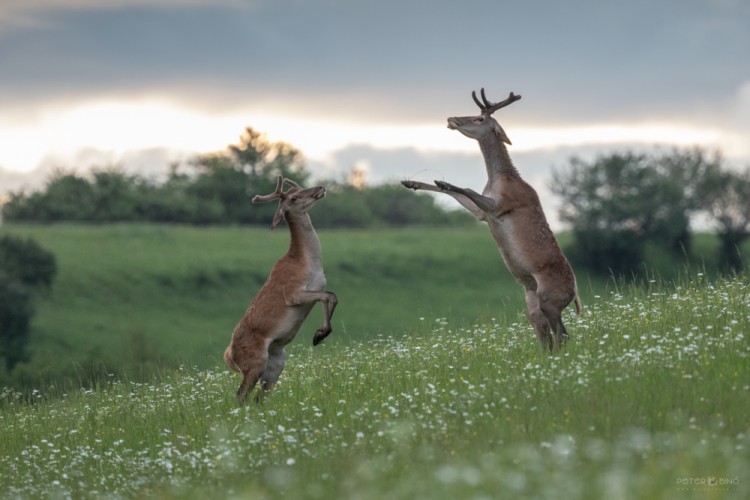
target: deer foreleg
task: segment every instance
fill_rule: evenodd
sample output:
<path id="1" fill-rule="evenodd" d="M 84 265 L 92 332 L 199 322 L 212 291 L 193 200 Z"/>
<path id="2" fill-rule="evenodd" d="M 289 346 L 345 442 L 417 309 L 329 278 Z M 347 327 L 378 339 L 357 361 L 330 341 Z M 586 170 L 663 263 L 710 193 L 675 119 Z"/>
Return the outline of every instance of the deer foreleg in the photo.
<path id="1" fill-rule="evenodd" d="M 317 345 L 325 339 L 329 335 L 332 330 L 331 323 L 331 319 L 336 306 L 337 306 L 338 300 L 336 294 L 329 292 L 322 292 L 323 296 L 320 300 L 324 310 L 324 324 L 316 332 L 313 339 L 313 345 Z"/>
<path id="2" fill-rule="evenodd" d="M 483 213 L 481 219 L 483 219 L 485 214 L 493 215 L 497 213 L 498 209 L 498 204 L 494 199 L 482 195 L 471 189 L 458 187 L 446 182 L 436 180 L 435 185 L 447 194 L 456 194 L 461 195 L 469 199 Z"/>
<path id="3" fill-rule="evenodd" d="M 422 190 L 447 194 L 453 198 L 466 209 L 474 215 L 478 220 L 484 220 L 485 214 L 473 201 L 463 194 L 443 190 L 437 186 L 415 181 L 406 180 L 401 182 L 405 187 L 415 190 Z"/>
<path id="4" fill-rule="evenodd" d="M 324 323 L 315 333 L 313 340 L 313 345 L 317 345 L 332 332 L 331 319 L 338 302 L 338 299 L 335 293 L 323 291 L 319 292 L 307 291 L 301 291 L 295 295 L 291 305 L 297 305 L 317 302 L 321 302 L 324 310 Z"/>
<path id="5" fill-rule="evenodd" d="M 422 190 L 436 192 L 441 192 L 440 189 L 433 185 L 421 182 L 408 180 L 403 180 L 405 181 L 401 181 L 401 184 L 410 189 L 416 190 Z"/>

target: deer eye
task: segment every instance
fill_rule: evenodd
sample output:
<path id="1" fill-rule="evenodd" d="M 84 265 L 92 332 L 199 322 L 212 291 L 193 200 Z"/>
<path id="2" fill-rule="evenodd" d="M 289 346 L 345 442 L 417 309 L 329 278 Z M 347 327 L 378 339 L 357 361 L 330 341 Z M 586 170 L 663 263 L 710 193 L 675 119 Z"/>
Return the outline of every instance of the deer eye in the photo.
<path id="1" fill-rule="evenodd" d="M 482 123 L 484 121 L 484 117 L 483 116 L 479 116 L 475 118 L 474 117 L 473 123 L 478 124 Z"/>

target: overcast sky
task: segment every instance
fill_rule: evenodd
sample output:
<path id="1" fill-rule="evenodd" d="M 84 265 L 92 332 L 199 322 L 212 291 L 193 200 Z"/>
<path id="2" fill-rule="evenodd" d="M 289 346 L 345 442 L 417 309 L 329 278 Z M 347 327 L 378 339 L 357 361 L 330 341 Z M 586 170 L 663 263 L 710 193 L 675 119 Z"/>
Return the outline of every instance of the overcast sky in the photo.
<path id="1" fill-rule="evenodd" d="M 621 149 L 699 145 L 720 150 L 731 163 L 750 165 L 750 2 L 743 0 L 698 0 L 438 1 L 377 0 L 0 0 L 0 192 L 28 185 L 58 167 L 83 169 L 117 163 L 152 174 L 166 171 L 166 163 L 235 144 L 246 125 L 302 149 L 315 176 L 341 175 L 355 165 L 367 168 L 370 182 L 408 178 L 430 181 L 437 178 L 480 189 L 485 171 L 475 142 L 445 127 L 447 116 L 476 114 L 469 92 L 484 86 L 491 100 L 501 100 L 512 90 L 524 98 L 496 114 L 513 142 L 510 153 L 519 169 L 542 193 L 549 181 L 549 168 L 564 166 L 571 155 L 586 156 Z"/>

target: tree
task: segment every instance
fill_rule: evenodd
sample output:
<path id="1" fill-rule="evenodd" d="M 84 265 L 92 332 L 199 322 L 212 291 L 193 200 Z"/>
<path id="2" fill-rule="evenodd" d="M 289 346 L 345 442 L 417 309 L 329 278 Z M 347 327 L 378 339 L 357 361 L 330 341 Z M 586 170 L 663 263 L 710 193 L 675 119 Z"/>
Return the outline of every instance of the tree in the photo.
<path id="1" fill-rule="evenodd" d="M 138 201 L 136 206 L 137 220 L 166 223 L 187 223 L 194 222 L 197 210 L 195 200 L 190 197 L 187 192 L 192 180 L 188 175 L 179 171 L 179 164 L 174 163 L 169 166 L 169 172 L 166 180 L 159 185 L 141 181 L 138 193 Z"/>
<path id="2" fill-rule="evenodd" d="M 568 169 L 553 173 L 552 191 L 564 198 L 560 214 L 561 220 L 571 225 L 574 241 L 568 255 L 575 263 L 584 265 L 597 272 L 613 272 L 617 274 L 637 270 L 643 261 L 646 242 L 651 241 L 671 251 L 686 251 L 689 246 L 689 225 L 691 213 L 697 209 L 697 181 L 712 165 L 698 149 L 685 152 L 675 151 L 668 155 L 651 157 L 630 152 L 602 156 L 589 163 L 574 157 Z"/>
<path id="3" fill-rule="evenodd" d="M 309 179 L 309 173 L 306 168 L 300 150 L 284 142 L 269 142 L 264 135 L 247 126 L 240 138 L 240 143 L 236 145 L 230 145 L 227 149 L 227 154 L 235 167 L 249 175 L 251 179 L 272 179 L 274 187 L 276 175 L 280 175 L 293 179 L 304 186 Z"/>
<path id="4" fill-rule="evenodd" d="M 433 196 L 426 193 L 416 193 L 405 190 L 400 184 L 385 184 L 369 187 L 358 177 L 349 175 L 347 181 L 325 180 L 321 182 L 330 194 L 320 208 L 312 212 L 316 228 L 357 228 L 377 226 L 400 227 L 410 225 L 427 225 L 444 226 L 454 224 L 470 224 L 475 221 L 474 217 L 462 210 L 446 210 L 440 207 Z M 358 182 L 352 183 L 352 178 Z"/>
<path id="5" fill-rule="evenodd" d="M 43 222 L 52 222 L 66 220 L 89 220 L 93 213 L 93 190 L 91 184 L 84 178 L 75 174 L 57 170 L 48 180 L 44 189 L 27 196 L 22 193 L 12 193 L 10 199 L 3 207 L 3 216 L 5 220 L 31 220 Z"/>
<path id="6" fill-rule="evenodd" d="M 667 201 L 679 204 L 678 210 L 682 210 L 684 214 L 690 216 L 704 209 L 702 182 L 713 173 L 722 169 L 722 157 L 717 151 L 709 155 L 698 147 L 682 150 L 675 150 L 670 154 L 655 158 L 655 165 L 661 175 L 670 180 L 670 185 L 673 192 Z M 670 243 L 673 250 L 680 252 L 689 250 L 691 241 L 688 225 L 679 224 L 683 233 L 676 232 L 668 233 L 672 239 Z"/>
<path id="7" fill-rule="evenodd" d="M 715 222 L 719 239 L 721 243 L 719 251 L 719 262 L 724 269 L 739 271 L 744 267 L 739 249 L 741 244 L 750 236 L 750 166 L 743 171 L 737 172 L 722 168 L 713 169 L 702 179 L 697 195 L 701 201 L 703 208 Z"/>
<path id="8" fill-rule="evenodd" d="M 322 182 L 329 194 L 319 207 L 310 212 L 316 228 L 357 228 L 370 227 L 378 224 L 378 220 L 369 208 L 361 191 L 350 185 L 330 180 Z"/>
<path id="9" fill-rule="evenodd" d="M 56 171 L 46 183 L 45 189 L 27 196 L 22 193 L 12 193 L 9 200 L 3 207 L 3 216 L 8 221 L 30 220 L 45 222 L 70 221 L 100 222 L 129 221 L 139 218 L 138 206 L 141 189 L 145 187 L 145 182 L 137 176 L 127 174 L 117 165 L 94 169 L 87 177 L 61 170 Z"/>
<path id="10" fill-rule="evenodd" d="M 221 207 L 220 212 L 216 214 L 216 220 L 198 220 L 198 222 L 214 222 L 259 223 L 267 219 L 269 213 L 273 213 L 270 207 L 259 209 L 248 202 L 248 195 L 273 191 L 277 174 L 291 178 L 303 185 L 307 183 L 309 176 L 300 153 L 297 149 L 283 142 L 269 142 L 266 137 L 248 126 L 240 138 L 239 145 L 231 145 L 224 151 L 201 155 L 194 160 L 193 167 L 198 173 L 187 193 L 206 203 Z"/>
<path id="11" fill-rule="evenodd" d="M 92 207 L 91 220 L 105 222 L 116 222 L 131 221 L 138 218 L 137 206 L 139 202 L 140 190 L 143 181 L 137 176 L 129 175 L 120 167 L 114 166 L 94 170 L 91 174 Z"/>
<path id="12" fill-rule="evenodd" d="M 463 210 L 459 211 L 448 212 L 438 206 L 434 197 L 426 193 L 416 193 L 405 190 L 401 184 L 385 184 L 361 190 L 361 195 L 371 213 L 386 224 L 392 226 L 443 224 L 462 221 L 467 223 L 476 219 Z"/>

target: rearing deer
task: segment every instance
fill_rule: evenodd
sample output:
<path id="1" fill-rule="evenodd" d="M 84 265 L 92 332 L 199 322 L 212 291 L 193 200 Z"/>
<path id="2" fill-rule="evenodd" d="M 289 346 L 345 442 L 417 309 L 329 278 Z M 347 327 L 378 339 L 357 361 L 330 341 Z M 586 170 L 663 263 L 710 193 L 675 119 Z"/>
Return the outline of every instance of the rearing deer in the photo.
<path id="1" fill-rule="evenodd" d="M 315 303 L 321 301 L 324 311 L 324 324 L 316 332 L 313 338 L 313 346 L 322 342 L 331 332 L 331 318 L 338 301 L 337 296 L 333 293 L 325 291 L 326 281 L 323 270 L 320 243 L 307 212 L 319 200 L 325 196 L 325 187 L 303 188 L 289 179 L 282 179 L 279 175 L 275 192 L 264 196 L 257 195 L 252 199 L 253 203 L 280 201 L 271 226 L 272 230 L 285 218 L 290 231 L 291 241 L 288 252 L 277 261 L 265 283 L 253 300 L 234 330 L 231 341 L 224 354 L 224 360 L 231 369 L 242 374 L 242 382 L 237 391 L 238 402 L 242 403 L 249 391 L 253 389 L 259 380 L 264 393 L 270 391 L 277 381 L 284 367 L 285 359 L 284 347 L 293 340 Z M 285 193 L 282 188 L 284 182 L 291 187 Z"/>
<path id="2" fill-rule="evenodd" d="M 491 116 L 494 112 L 519 100 L 522 96 L 511 93 L 507 99 L 494 104 L 488 101 L 482 88 L 481 93 L 482 103 L 472 91 L 472 98 L 482 111 L 478 116 L 455 117 L 448 118 L 448 127 L 478 141 L 485 161 L 488 179 L 482 194 L 441 181 L 435 181 L 435 185 L 407 180 L 401 183 L 408 188 L 447 193 L 479 219 L 487 223 L 508 268 L 517 281 L 524 287 L 528 317 L 536 332 L 538 340 L 552 350 L 561 346 L 568 336 L 562 320 L 562 311 L 574 300 L 577 314 L 581 307 L 574 273 L 549 227 L 536 190 L 523 180 L 511 160 L 505 145 L 511 142 L 500 124 Z"/>

